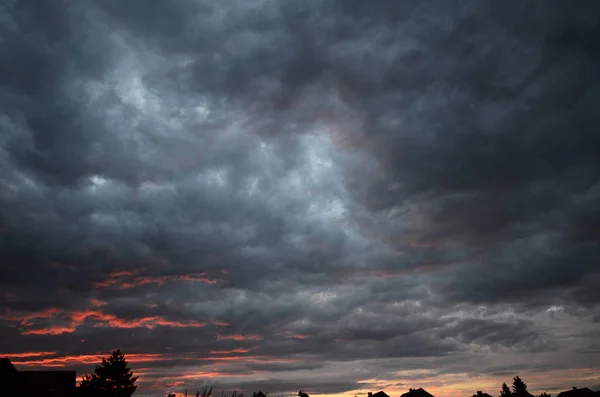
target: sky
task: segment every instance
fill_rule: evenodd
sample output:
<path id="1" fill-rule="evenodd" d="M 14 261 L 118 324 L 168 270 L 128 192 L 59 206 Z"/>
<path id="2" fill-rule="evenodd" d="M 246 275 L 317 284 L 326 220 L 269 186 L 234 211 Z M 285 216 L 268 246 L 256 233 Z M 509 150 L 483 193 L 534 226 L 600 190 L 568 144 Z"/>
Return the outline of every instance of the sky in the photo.
<path id="1" fill-rule="evenodd" d="M 352 396 L 384 390 L 392 397 L 421 386 L 437 397 L 470 396 L 479 389 L 498 396 L 501 385 L 519 374 L 535 394 L 579 387 L 600 388 L 600 146 L 599 1 L 588 1 L 236 0 L 76 0 L 32 1 L 2 0 L 0 10 L 0 356 L 8 356 L 19 369 L 75 369 L 79 376 L 91 372 L 101 357 L 120 347 L 139 379 L 138 396 L 156 396 L 214 385 L 216 390 L 262 391 L 294 397 L 301 388 L 311 395 Z"/>

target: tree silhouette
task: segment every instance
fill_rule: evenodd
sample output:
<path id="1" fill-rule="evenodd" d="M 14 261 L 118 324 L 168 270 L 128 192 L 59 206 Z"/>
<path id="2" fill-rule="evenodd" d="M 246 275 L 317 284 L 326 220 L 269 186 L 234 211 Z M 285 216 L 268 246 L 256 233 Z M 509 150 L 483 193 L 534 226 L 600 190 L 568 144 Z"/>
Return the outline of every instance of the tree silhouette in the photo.
<path id="1" fill-rule="evenodd" d="M 515 376 L 513 379 L 513 383 L 512 387 L 513 391 L 513 395 L 520 397 L 523 397 L 529 395 L 527 391 L 527 384 L 523 381 L 521 380 L 519 376 Z"/>
<path id="2" fill-rule="evenodd" d="M 506 383 L 503 383 L 502 385 L 502 389 L 500 393 L 500 397 L 510 397 L 512 394 L 510 389 L 509 388 Z"/>
<path id="3" fill-rule="evenodd" d="M 131 397 L 137 388 L 135 384 L 138 377 L 134 377 L 132 372 L 128 367 L 123 353 L 119 350 L 115 350 L 111 355 L 106 358 L 102 358 L 102 364 L 96 366 L 94 372 L 90 375 L 85 375 L 82 380 L 80 386 L 81 391 L 87 396 L 94 397 Z"/>

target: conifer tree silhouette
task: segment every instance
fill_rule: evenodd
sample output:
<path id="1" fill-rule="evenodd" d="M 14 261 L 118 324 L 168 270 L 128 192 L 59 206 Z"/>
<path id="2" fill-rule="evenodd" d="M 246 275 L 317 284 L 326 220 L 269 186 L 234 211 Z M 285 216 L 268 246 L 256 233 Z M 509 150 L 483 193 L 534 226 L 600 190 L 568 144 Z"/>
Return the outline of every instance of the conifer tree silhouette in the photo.
<path id="1" fill-rule="evenodd" d="M 135 384 L 138 377 L 135 377 L 129 368 L 124 355 L 120 350 L 115 350 L 111 355 L 106 358 L 102 358 L 102 364 L 95 367 L 94 373 L 84 376 L 79 387 L 86 396 L 95 397 L 131 397 L 137 388 Z"/>
<path id="2" fill-rule="evenodd" d="M 512 394 L 510 389 L 505 382 L 502 385 L 502 389 L 500 393 L 500 397 L 510 397 Z"/>
<path id="3" fill-rule="evenodd" d="M 513 395 L 517 397 L 524 397 L 530 394 L 528 393 L 527 389 L 527 385 L 519 376 L 515 376 L 513 379 L 513 383 L 512 387 L 513 391 Z"/>

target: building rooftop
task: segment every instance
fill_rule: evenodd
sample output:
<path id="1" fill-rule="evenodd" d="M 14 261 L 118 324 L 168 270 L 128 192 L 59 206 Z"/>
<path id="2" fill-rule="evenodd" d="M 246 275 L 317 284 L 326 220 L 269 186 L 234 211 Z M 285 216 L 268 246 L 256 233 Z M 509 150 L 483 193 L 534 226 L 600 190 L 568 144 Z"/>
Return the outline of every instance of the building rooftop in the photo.
<path id="1" fill-rule="evenodd" d="M 5 395 L 24 395 L 52 397 L 66 397 L 74 395 L 76 386 L 76 371 L 18 371 L 8 358 L 0 358 L 0 388 Z"/>
<path id="2" fill-rule="evenodd" d="M 411 387 L 408 392 L 401 395 L 401 397 L 433 397 L 433 395 L 432 395 L 422 388 L 416 389 L 412 389 Z"/>
<path id="3" fill-rule="evenodd" d="M 564 391 L 559 393 L 556 397 L 581 397 L 596 396 L 600 396 L 600 392 L 598 391 L 593 391 L 588 388 L 580 388 L 574 387 L 570 390 Z"/>
<path id="4" fill-rule="evenodd" d="M 368 394 L 368 397 L 389 397 L 384 391 L 380 391 L 376 393 L 369 392 Z"/>

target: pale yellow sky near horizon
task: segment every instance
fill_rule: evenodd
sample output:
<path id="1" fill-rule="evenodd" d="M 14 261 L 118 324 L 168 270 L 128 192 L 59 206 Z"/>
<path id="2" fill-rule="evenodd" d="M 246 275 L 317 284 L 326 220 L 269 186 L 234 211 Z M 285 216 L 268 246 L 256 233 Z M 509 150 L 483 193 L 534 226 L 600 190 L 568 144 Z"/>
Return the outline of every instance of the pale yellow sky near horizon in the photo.
<path id="1" fill-rule="evenodd" d="M 439 376 L 434 379 L 427 380 L 423 379 L 405 387 L 374 389 L 370 391 L 374 393 L 382 390 L 390 397 L 399 397 L 410 388 L 423 388 L 436 397 L 470 397 L 478 391 L 482 391 L 489 394 L 493 397 L 497 397 L 500 393 L 503 381 L 511 386 L 513 376 L 499 377 L 479 377 L 471 381 L 460 381 L 461 374 Z M 564 371 L 554 371 L 535 374 L 514 374 L 519 376 L 527 383 L 529 392 L 536 396 L 543 392 L 549 393 L 553 397 L 563 391 L 569 390 L 573 387 L 582 388 L 586 387 L 591 388 L 596 384 L 600 383 L 600 371 L 596 369 L 573 369 Z M 363 396 L 367 394 L 369 390 L 359 389 L 343 393 L 331 394 L 321 394 L 305 389 L 309 396 L 328 397 L 348 397 Z M 399 379 L 385 381 L 378 381 L 382 384 L 393 382 L 403 382 Z M 194 397 L 196 390 L 188 390 L 188 397 Z M 180 391 L 175 393 L 177 397 L 184 397 L 184 393 Z M 284 393 L 284 397 L 296 397 L 295 393 L 291 396 Z M 276 393 L 270 393 L 275 397 L 280 395 Z M 571 386 L 565 386 L 570 380 Z M 464 374 L 465 379 L 468 374 Z"/>

